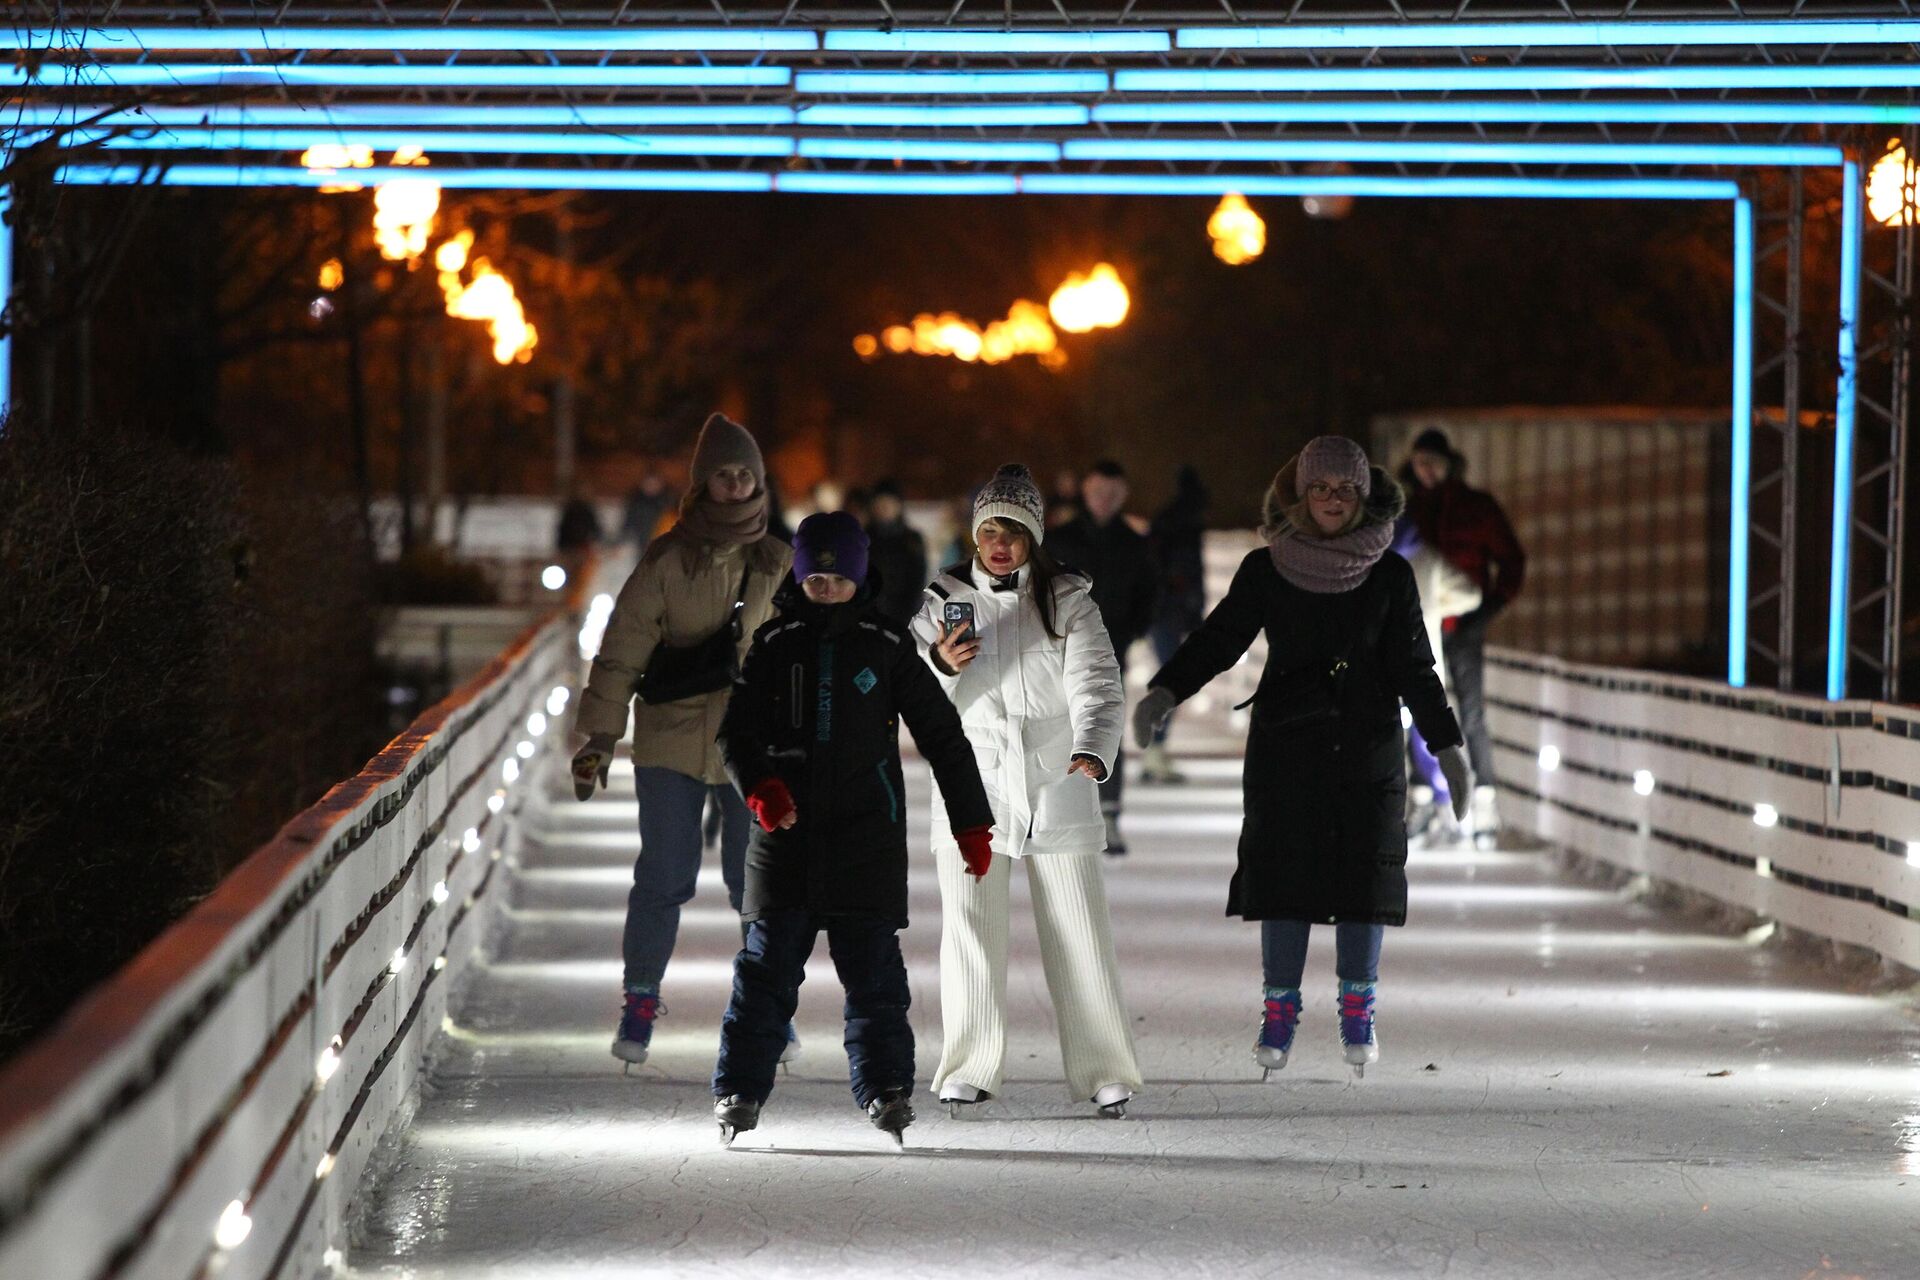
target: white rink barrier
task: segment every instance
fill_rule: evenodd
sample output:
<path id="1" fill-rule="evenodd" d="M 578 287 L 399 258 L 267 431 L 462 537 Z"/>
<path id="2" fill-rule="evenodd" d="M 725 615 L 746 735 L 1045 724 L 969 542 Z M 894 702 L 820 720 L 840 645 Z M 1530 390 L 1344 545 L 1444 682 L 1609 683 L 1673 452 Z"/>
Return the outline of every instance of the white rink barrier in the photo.
<path id="1" fill-rule="evenodd" d="M 1831 702 L 1642 671 L 1586 666 L 1509 650 L 1488 651 L 1488 709 L 1506 820 L 1585 856 L 1693 889 L 1815 935 L 1866 948 L 1902 965 L 1920 969 L 1920 708 L 1865 701 Z"/>
<path id="2" fill-rule="evenodd" d="M 563 755 L 568 694 L 580 670 L 576 619 L 560 612 L 530 628 L 486 668 L 245 861 L 209 896 L 0 1074 L 0 1276 L 15 1280 L 299 1280 L 322 1273 L 336 1260 L 350 1195 L 381 1135 L 406 1103 L 428 1046 L 441 1029 L 450 989 L 477 947 L 532 805 L 542 803 L 541 775 Z"/>

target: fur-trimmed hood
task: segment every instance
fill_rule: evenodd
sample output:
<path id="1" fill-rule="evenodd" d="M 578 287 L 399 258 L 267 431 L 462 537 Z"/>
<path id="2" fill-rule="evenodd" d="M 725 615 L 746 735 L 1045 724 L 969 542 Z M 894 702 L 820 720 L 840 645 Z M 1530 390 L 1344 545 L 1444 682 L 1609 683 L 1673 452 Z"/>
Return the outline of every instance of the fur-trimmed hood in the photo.
<path id="1" fill-rule="evenodd" d="M 1295 488 L 1299 459 L 1297 454 L 1280 469 L 1266 494 L 1263 504 L 1263 522 L 1259 533 L 1264 541 L 1270 542 L 1294 526 L 1288 512 L 1305 500 L 1296 495 Z M 1378 465 L 1369 466 L 1370 491 L 1363 503 L 1363 519 L 1356 528 L 1374 524 L 1393 524 L 1406 509 L 1406 496 L 1401 484 Z"/>

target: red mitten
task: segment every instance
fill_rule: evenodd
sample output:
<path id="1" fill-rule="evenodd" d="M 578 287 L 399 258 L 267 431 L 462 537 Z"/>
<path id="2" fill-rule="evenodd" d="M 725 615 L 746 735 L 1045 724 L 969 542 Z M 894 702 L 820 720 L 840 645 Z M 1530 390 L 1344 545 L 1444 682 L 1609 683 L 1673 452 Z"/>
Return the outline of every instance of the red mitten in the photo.
<path id="1" fill-rule="evenodd" d="M 759 783 L 746 798 L 746 803 L 763 830 L 770 832 L 791 823 L 796 808 L 789 789 L 783 781 L 774 776 Z"/>
<path id="2" fill-rule="evenodd" d="M 980 826 L 954 833 L 957 842 L 968 873 L 977 880 L 983 877 L 989 868 L 993 852 L 991 844 L 991 826 Z"/>

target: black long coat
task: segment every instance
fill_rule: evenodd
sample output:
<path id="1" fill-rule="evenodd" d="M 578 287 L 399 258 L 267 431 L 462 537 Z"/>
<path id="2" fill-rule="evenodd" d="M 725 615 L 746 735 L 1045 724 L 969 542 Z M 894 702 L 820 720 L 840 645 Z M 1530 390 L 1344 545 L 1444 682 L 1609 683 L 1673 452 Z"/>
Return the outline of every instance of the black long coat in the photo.
<path id="1" fill-rule="evenodd" d="M 1061 562 L 1090 577 L 1092 596 L 1117 656 L 1124 662 L 1129 646 L 1148 632 L 1154 618 L 1159 581 L 1151 540 L 1135 531 L 1122 516 L 1116 516 L 1103 527 L 1084 513 L 1047 534 L 1046 546 Z"/>
<path id="2" fill-rule="evenodd" d="M 1461 743 L 1461 734 L 1433 665 L 1412 570 L 1402 557 L 1388 551 L 1360 587 L 1342 593 L 1314 594 L 1284 580 L 1264 546 L 1244 558 L 1226 595 L 1151 682 L 1184 700 L 1237 661 L 1264 627 L 1269 653 L 1255 697 L 1244 766 L 1244 819 L 1227 912 L 1250 920 L 1283 919 L 1404 924 L 1407 912 L 1404 735 L 1398 711 L 1403 700 L 1433 751 Z M 1271 726 L 1287 676 L 1311 664 L 1323 670 L 1352 645 L 1338 719 L 1306 731 L 1282 732 Z"/>
<path id="3" fill-rule="evenodd" d="M 742 918 L 750 922 L 773 910 L 797 908 L 822 916 L 848 915 L 883 918 L 902 928 L 907 924 L 907 819 L 897 729 L 903 718 L 935 775 L 956 831 L 990 825 L 994 818 L 959 716 L 904 629 L 883 619 L 872 606 L 871 583 L 851 603 L 837 606 L 814 605 L 791 580 L 775 600 L 782 613 L 757 631 L 719 732 L 719 746 L 729 773 L 744 796 L 772 775 L 784 781 L 795 801 L 797 820 L 793 827 L 767 832 L 755 825 L 748 851 Z"/>

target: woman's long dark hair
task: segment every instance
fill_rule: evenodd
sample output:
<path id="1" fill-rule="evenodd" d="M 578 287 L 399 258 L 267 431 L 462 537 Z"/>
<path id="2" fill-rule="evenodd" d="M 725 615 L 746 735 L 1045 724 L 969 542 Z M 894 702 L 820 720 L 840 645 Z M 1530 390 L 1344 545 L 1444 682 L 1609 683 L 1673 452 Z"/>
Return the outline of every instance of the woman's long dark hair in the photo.
<path id="1" fill-rule="evenodd" d="M 1028 547 L 1027 566 L 1031 571 L 1030 578 L 1033 597 L 1045 631 L 1052 640 L 1064 639 L 1055 629 L 1055 599 L 1053 584 L 1058 578 L 1074 575 L 1074 571 L 1067 569 L 1033 537 L 1032 533 L 1021 523 L 996 517 L 989 522 L 1024 539 Z"/>

